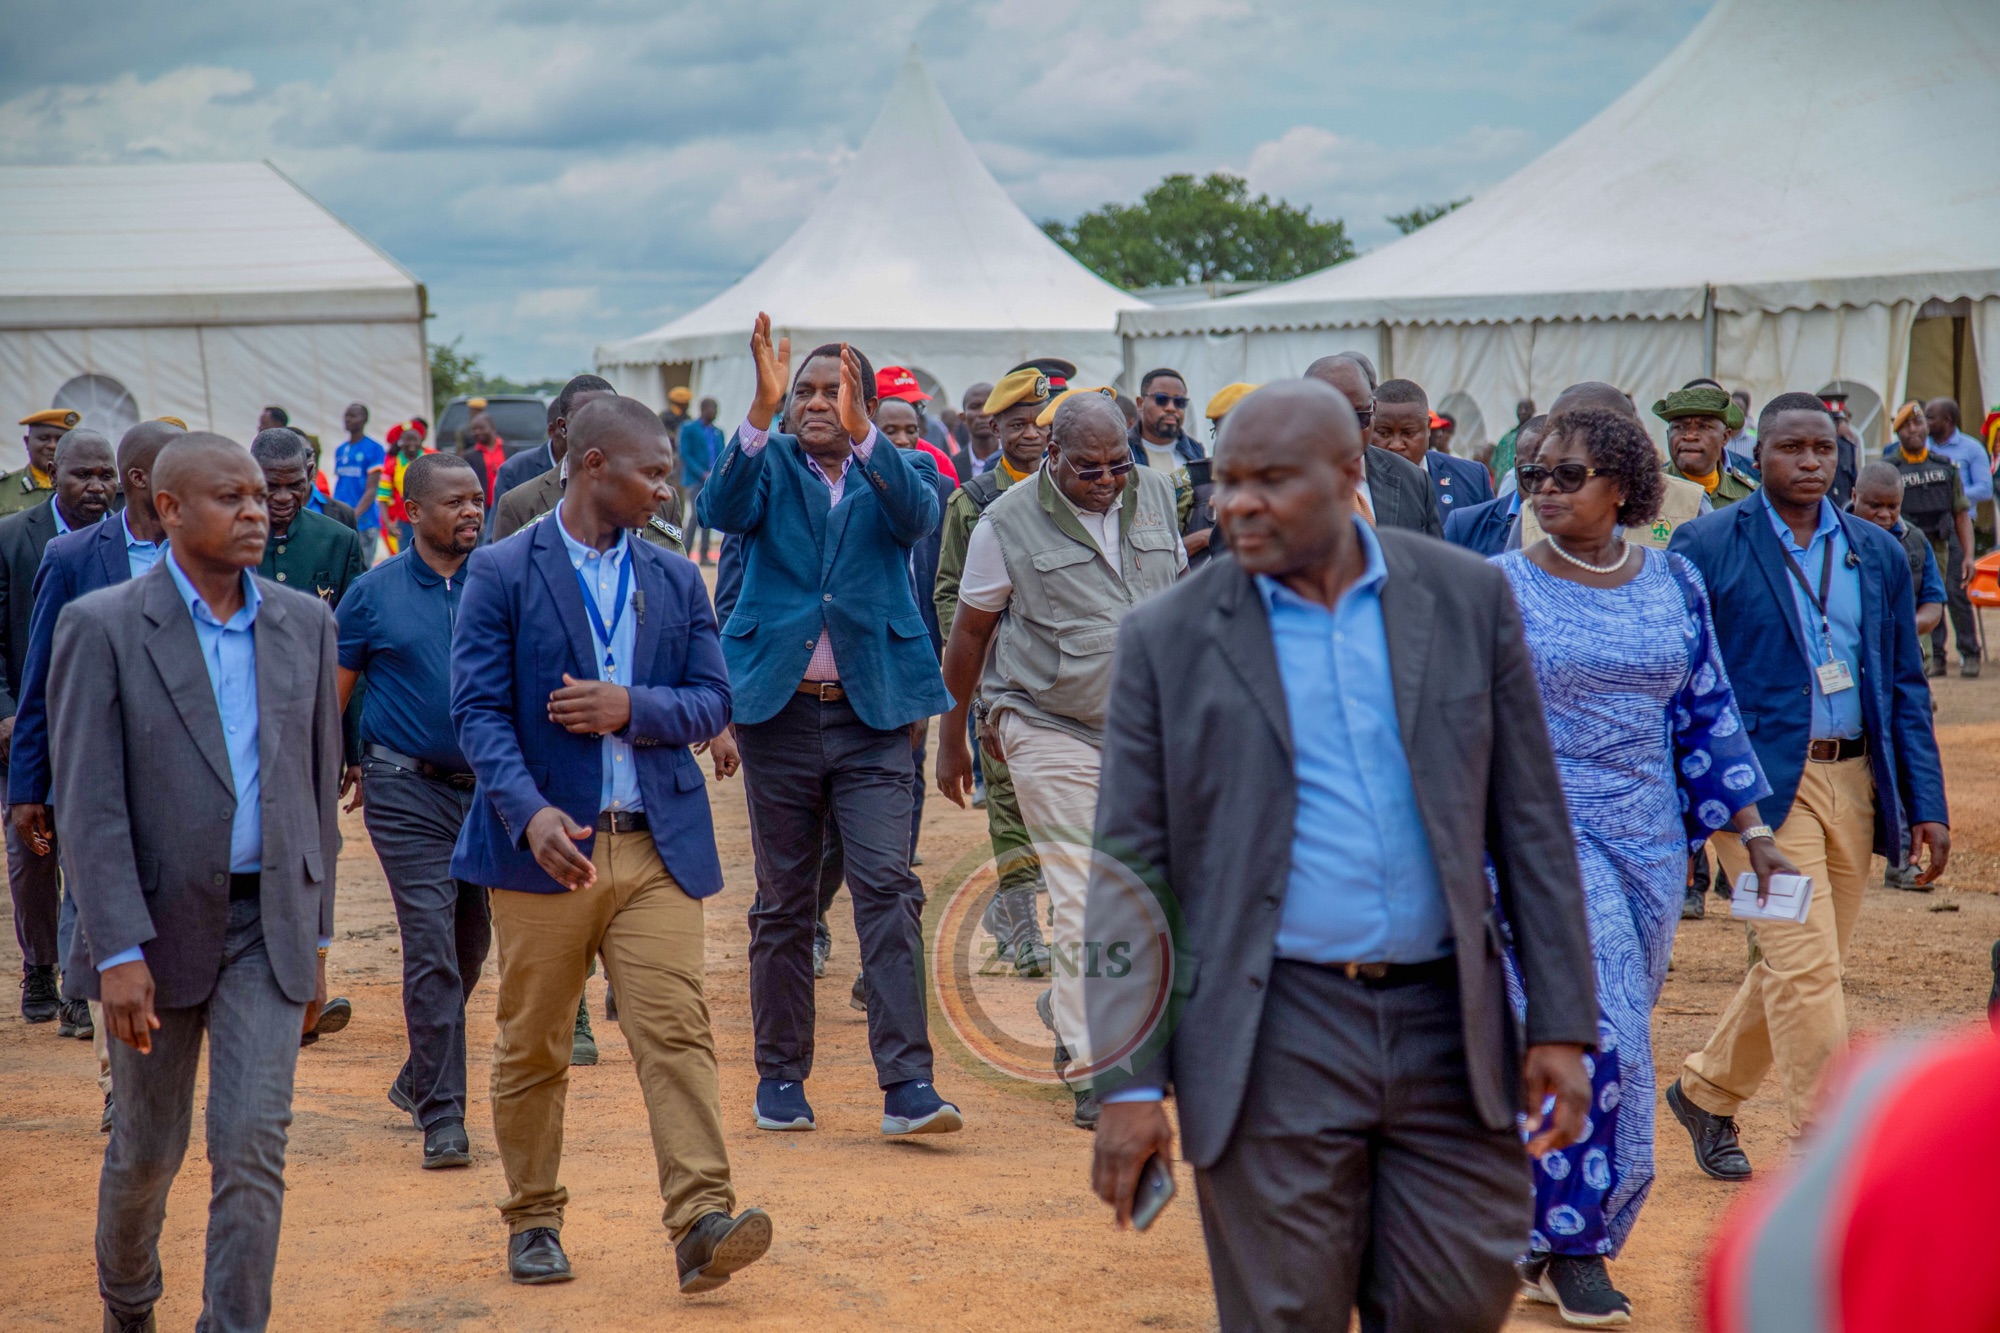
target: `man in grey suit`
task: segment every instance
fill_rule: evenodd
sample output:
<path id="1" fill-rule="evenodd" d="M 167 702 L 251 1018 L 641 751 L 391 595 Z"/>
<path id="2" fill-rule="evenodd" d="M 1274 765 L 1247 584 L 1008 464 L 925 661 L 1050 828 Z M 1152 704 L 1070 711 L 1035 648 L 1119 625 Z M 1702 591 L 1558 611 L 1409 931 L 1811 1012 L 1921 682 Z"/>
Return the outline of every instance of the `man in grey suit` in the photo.
<path id="1" fill-rule="evenodd" d="M 1364 448 L 1365 472 L 1356 503 L 1376 526 L 1398 527 L 1443 537 L 1443 522 L 1428 475 L 1421 468 L 1386 449 L 1370 445 Z M 1355 412 L 1365 441 L 1374 410 L 1376 375 L 1371 361 L 1362 352 L 1346 351 L 1319 358 L 1306 369 L 1305 377 L 1323 382 L 1346 398 Z"/>
<path id="2" fill-rule="evenodd" d="M 65 607 L 56 624 L 49 689 L 56 828 L 82 921 L 68 961 L 102 1005 L 117 1095 L 99 1189 L 96 1247 L 105 1330 L 151 1330 L 162 1281 L 157 1247 L 169 1189 L 186 1152 L 203 1033 L 210 1043 L 206 1149 L 213 1175 L 201 1328 L 217 1333 L 266 1327 L 282 1212 L 284 1158 L 299 1041 L 325 1000 L 324 960 L 333 925 L 341 740 L 334 619 L 319 599 L 255 577 L 269 531 L 264 476 L 244 448 L 215 434 L 193 433 L 167 444 L 152 471 L 153 500 L 171 549 L 147 575 L 90 594 Z"/>
<path id="3" fill-rule="evenodd" d="M 1141 1165 L 1173 1144 L 1161 1098 L 1173 1095 L 1196 1180 L 1222 1329 L 1342 1329 L 1358 1304 L 1365 1330 L 1497 1329 L 1505 1317 L 1530 1224 L 1529 1155 L 1575 1141 L 1591 1096 L 1582 1058 L 1597 1036 L 1591 955 L 1577 862 L 1519 616 L 1500 572 L 1455 547 L 1356 519 L 1353 497 L 1365 471 L 1358 425 L 1349 402 L 1324 384 L 1303 379 L 1266 386 L 1230 414 L 1216 460 L 1218 515 L 1234 553 L 1130 613 L 1121 624 L 1097 811 L 1097 843 L 1169 895 L 1180 916 L 1172 977 L 1178 1024 L 1121 1086 L 1105 1081 L 1092 1187 L 1126 1221 Z M 1101 866 L 1093 871 L 1086 930 L 1113 957 L 1136 934 L 1121 907 L 1134 901 Z M 1122 1022 L 1133 986 L 1087 980 L 1093 1049 L 1110 1052 L 1136 1035 Z M 1510 942 L 1526 989 L 1525 1033 L 1508 1005 L 1501 959 Z M 1535 1134 L 1524 1153 L 1514 1117 L 1525 1107 Z"/>

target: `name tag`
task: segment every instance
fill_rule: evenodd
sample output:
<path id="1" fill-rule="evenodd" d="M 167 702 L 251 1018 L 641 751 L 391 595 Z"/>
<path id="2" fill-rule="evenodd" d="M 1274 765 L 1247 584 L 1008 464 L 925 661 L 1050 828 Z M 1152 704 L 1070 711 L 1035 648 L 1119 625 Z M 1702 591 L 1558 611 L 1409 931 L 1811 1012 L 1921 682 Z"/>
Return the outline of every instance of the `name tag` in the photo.
<path id="1" fill-rule="evenodd" d="M 1836 659 L 1815 668 L 1822 694 L 1830 695 L 1854 688 L 1855 681 L 1848 665 L 1844 660 Z"/>

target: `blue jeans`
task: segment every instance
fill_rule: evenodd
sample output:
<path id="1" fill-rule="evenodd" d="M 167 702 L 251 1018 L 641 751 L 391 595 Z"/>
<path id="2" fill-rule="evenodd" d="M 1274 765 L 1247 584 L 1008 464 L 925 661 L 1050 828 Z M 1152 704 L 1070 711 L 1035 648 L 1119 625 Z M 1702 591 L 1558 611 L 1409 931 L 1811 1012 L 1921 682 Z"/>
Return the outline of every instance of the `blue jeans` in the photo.
<path id="1" fill-rule="evenodd" d="M 212 1174 L 202 1315 L 198 1327 L 204 1333 L 256 1333 L 268 1325 L 282 1214 L 287 1133 L 292 1117 L 293 1080 L 306 1006 L 284 997 L 267 959 L 257 899 L 231 902 L 220 970 L 210 998 L 198 1006 L 159 1010 L 150 1054 L 143 1055 L 114 1037 L 108 1045 L 117 1095 L 100 1181 L 96 1249 L 101 1297 L 114 1312 L 131 1318 L 153 1307 L 163 1290 L 158 1244 L 170 1188 L 186 1155 L 194 1106 L 194 1091 L 204 1031 L 210 1042 L 205 1141 Z"/>

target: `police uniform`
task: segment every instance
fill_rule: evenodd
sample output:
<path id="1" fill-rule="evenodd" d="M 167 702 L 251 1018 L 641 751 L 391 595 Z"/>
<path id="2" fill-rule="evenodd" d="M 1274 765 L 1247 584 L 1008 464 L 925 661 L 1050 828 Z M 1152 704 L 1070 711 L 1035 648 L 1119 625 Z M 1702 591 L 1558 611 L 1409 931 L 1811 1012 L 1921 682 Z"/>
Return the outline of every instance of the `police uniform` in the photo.
<path id="1" fill-rule="evenodd" d="M 54 489 L 53 475 L 39 474 L 31 460 L 18 469 L 0 473 L 0 517 L 23 511 L 47 500 Z M 80 414 L 74 410 L 52 408 L 28 414 L 18 424 L 28 427 L 52 425 L 61 427 L 64 433 L 76 428 L 80 421 Z"/>

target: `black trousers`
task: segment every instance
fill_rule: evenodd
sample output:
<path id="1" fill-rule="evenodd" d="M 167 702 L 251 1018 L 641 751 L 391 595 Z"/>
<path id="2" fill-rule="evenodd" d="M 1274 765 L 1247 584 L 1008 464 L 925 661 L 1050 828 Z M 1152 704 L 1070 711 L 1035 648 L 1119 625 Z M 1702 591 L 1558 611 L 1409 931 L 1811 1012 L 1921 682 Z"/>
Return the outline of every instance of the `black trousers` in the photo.
<path id="1" fill-rule="evenodd" d="M 403 958 L 403 998 L 409 1054 L 395 1081 L 414 1101 L 418 1123 L 427 1130 L 446 1122 L 464 1120 L 467 1094 L 465 1002 L 476 986 L 491 945 L 491 920 L 486 888 L 455 879 L 450 872 L 451 854 L 474 794 L 370 758 L 364 764 L 364 816 L 369 835 L 388 880 L 397 915 Z"/>
<path id="2" fill-rule="evenodd" d="M 921 925 L 923 887 L 909 868 L 912 754 L 906 729 L 877 730 L 864 724 L 846 701 L 825 702 L 801 693 L 768 721 L 737 727 L 756 858 L 758 891 L 749 915 L 751 996 L 757 1070 L 762 1078 L 804 1081 L 811 1073 L 815 1022 L 812 946 L 819 907 L 828 821 L 837 822 L 864 970 L 870 979 L 869 1040 L 880 1086 L 931 1076 Z"/>
<path id="3" fill-rule="evenodd" d="M 1512 1262 L 1527 1246 L 1533 1205 L 1529 1163 L 1514 1131 L 1486 1129 L 1473 1109 L 1468 1086 L 1457 987 L 1426 983 L 1377 990 L 1328 968 L 1279 960 L 1273 968 L 1239 1123 L 1223 1156 L 1196 1180 L 1222 1330 L 1345 1330 L 1358 1306 L 1363 1329 L 1402 1333 L 1500 1329 L 1518 1283 Z"/>
<path id="4" fill-rule="evenodd" d="M 59 951 L 60 880 L 58 856 L 52 837 L 50 853 L 38 855 L 16 835 L 11 819 L 7 817 L 5 836 L 10 891 L 17 942 L 21 951 L 24 967 L 60 966 L 63 961 Z"/>

